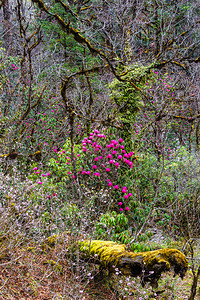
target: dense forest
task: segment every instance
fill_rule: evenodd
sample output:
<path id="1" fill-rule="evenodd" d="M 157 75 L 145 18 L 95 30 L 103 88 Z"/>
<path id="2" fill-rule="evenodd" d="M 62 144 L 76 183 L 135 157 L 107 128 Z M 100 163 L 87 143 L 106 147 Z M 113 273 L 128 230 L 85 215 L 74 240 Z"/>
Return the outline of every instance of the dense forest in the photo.
<path id="1" fill-rule="evenodd" d="M 200 2 L 196 0 L 41 0 L 0 0 L 0 299 L 139 299 L 199 299 L 200 295 L 200 172 Z M 124 271 L 129 263 L 127 253 L 134 253 L 138 258 L 154 251 L 165 251 L 172 248 L 190 263 L 188 270 L 181 271 L 171 267 L 176 261 L 161 264 L 155 285 L 156 261 L 149 267 L 153 269 L 146 275 L 145 266 L 137 273 L 128 273 Z M 96 245 L 94 241 L 104 241 L 114 247 L 124 247 L 126 264 L 112 266 L 112 271 L 102 267 L 100 255 L 91 249 Z M 172 271 L 184 278 L 173 277 Z"/>

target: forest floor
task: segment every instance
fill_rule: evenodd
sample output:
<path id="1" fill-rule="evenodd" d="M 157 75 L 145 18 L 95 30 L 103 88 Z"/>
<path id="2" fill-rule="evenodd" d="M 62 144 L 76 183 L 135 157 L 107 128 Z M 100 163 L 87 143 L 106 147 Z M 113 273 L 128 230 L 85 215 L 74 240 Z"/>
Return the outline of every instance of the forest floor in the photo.
<path id="1" fill-rule="evenodd" d="M 192 281 L 192 272 L 188 270 L 187 274 L 183 280 L 177 277 L 173 279 L 173 274 L 169 272 L 163 275 L 159 282 L 159 286 L 154 292 L 150 286 L 142 288 L 138 278 L 131 278 L 131 286 L 128 286 L 126 279 L 116 275 L 111 278 L 107 276 L 103 280 L 99 281 L 91 276 L 97 271 L 97 267 L 89 262 L 84 262 L 80 260 L 73 263 L 73 257 L 69 257 L 67 246 L 65 243 L 59 243 L 53 246 L 44 245 L 27 247 L 23 245 L 10 249 L 8 244 L 1 253 L 0 256 L 0 300 L 9 299 L 29 300 L 34 299 L 38 300 L 63 299 L 73 299 L 88 300 L 92 299 L 103 300 L 136 299 L 140 300 L 145 299 L 169 299 L 175 299 L 182 300 L 187 299 L 191 289 Z M 196 300 L 200 298 L 200 285 L 197 289 Z M 197 256 L 200 257 L 200 252 L 198 248 Z M 132 279 L 135 280 L 133 285 Z"/>

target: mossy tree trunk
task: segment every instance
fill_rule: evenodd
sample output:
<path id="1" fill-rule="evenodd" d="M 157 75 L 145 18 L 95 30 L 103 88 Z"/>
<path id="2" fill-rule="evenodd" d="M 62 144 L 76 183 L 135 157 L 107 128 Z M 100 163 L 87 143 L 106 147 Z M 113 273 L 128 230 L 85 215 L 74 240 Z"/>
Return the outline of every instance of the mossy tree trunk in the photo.
<path id="1" fill-rule="evenodd" d="M 81 251 L 85 257 L 92 257 L 96 263 L 101 265 L 103 268 L 107 268 L 111 273 L 115 272 L 116 268 L 124 275 L 136 277 L 140 275 L 143 286 L 146 282 L 150 282 L 152 286 L 156 287 L 158 286 L 157 282 L 163 272 L 173 270 L 175 274 L 183 278 L 185 274 L 188 269 L 188 263 L 185 255 L 176 249 L 161 249 L 153 251 L 135 253 L 127 250 L 125 245 L 115 243 L 111 241 L 107 241 L 95 240 L 91 241 L 87 240 L 79 243 L 80 252 Z"/>

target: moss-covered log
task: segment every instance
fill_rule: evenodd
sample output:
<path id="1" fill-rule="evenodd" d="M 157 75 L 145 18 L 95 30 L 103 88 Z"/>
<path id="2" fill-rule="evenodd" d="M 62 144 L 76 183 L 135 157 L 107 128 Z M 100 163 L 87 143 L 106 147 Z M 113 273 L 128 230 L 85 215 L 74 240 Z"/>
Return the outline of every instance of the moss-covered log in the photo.
<path id="1" fill-rule="evenodd" d="M 149 281 L 151 285 L 157 287 L 157 282 L 161 275 L 161 273 L 171 270 L 173 270 L 175 275 L 179 275 L 182 279 L 183 278 L 188 269 L 188 262 L 184 254 L 178 250 L 169 248 L 152 251 L 135 253 L 131 251 L 127 251 L 127 249 L 125 245 L 115 243 L 111 241 L 107 241 L 95 240 L 91 241 L 87 240 L 79 243 L 79 247 L 81 252 L 87 257 L 93 257 L 96 263 L 100 264 L 102 267 L 106 268 L 111 272 L 115 272 L 116 268 L 124 275 L 129 275 L 135 277 L 140 276 L 143 284 Z"/>

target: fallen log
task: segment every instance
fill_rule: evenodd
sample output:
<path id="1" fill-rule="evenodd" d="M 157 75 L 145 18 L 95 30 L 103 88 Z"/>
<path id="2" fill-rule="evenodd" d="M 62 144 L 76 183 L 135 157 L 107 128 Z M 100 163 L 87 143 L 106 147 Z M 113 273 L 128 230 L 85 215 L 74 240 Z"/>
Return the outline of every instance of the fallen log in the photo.
<path id="1" fill-rule="evenodd" d="M 99 264 L 102 268 L 106 268 L 112 273 L 116 272 L 116 267 L 120 272 L 121 274 L 134 277 L 140 276 L 143 286 L 147 281 L 154 287 L 158 286 L 158 281 L 162 273 L 170 270 L 174 270 L 174 275 L 178 275 L 182 278 L 182 280 L 188 269 L 188 262 L 184 254 L 178 250 L 169 248 L 152 251 L 135 253 L 131 251 L 127 251 L 126 245 L 116 243 L 111 241 L 93 240 L 86 240 L 79 243 L 79 247 L 80 251 L 84 256 L 88 257 L 92 257 L 95 263 Z"/>

